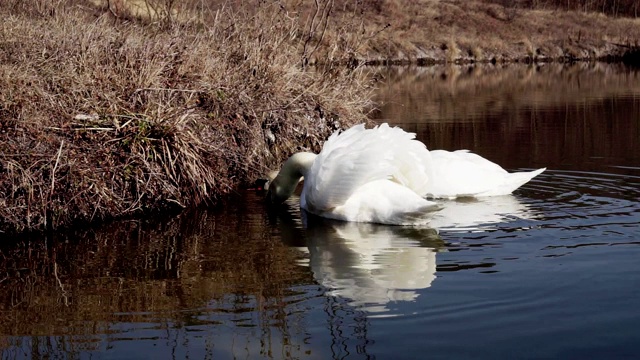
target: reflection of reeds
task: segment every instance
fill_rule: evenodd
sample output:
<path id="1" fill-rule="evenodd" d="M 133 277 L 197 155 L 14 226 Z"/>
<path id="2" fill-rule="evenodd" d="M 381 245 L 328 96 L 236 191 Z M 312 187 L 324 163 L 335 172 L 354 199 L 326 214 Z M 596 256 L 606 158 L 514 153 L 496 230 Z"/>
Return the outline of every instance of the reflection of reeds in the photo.
<path id="1" fill-rule="evenodd" d="M 580 64 L 565 66 L 558 64 L 547 64 L 543 66 L 516 65 L 504 66 L 440 67 L 405 69 L 387 74 L 388 82 L 380 88 L 379 99 L 383 104 L 376 115 L 379 119 L 401 124 L 408 130 L 416 132 L 429 148 L 461 149 L 470 148 L 505 166 L 512 167 L 560 166 L 582 164 L 584 169 L 595 169 L 602 165 L 592 157 L 602 157 L 611 162 L 625 162 L 629 155 L 640 153 L 638 118 L 640 103 L 637 85 L 640 81 L 640 73 L 620 66 L 604 64 Z"/>
<path id="2" fill-rule="evenodd" d="M 495 116 L 511 109 L 548 107 L 566 103 L 580 102 L 590 98 L 595 99 L 631 93 L 637 89 L 637 84 L 640 80 L 640 73 L 629 71 L 613 65 L 594 63 L 583 63 L 568 66 L 560 64 L 496 66 L 492 65 L 452 66 L 438 66 L 423 68 L 393 69 L 386 74 L 388 81 L 380 87 L 378 99 L 383 105 L 380 107 L 387 117 L 393 119 L 396 112 L 402 112 L 429 115 L 422 120 L 438 122 L 454 119 L 458 121 L 472 121 L 476 118 L 484 116 Z M 402 99 L 401 104 L 396 102 L 396 98 Z"/>
<path id="3" fill-rule="evenodd" d="M 295 315 L 287 316 L 297 307 L 292 286 L 312 283 L 312 277 L 305 268 L 296 265 L 297 251 L 284 245 L 266 224 L 265 216 L 248 215 L 247 206 L 261 206 L 244 198 L 227 213 L 196 212 L 160 223 L 125 222 L 106 226 L 98 231 L 79 231 L 75 234 L 22 242 L 1 248 L 0 256 L 0 334 L 26 336 L 37 342 L 38 336 L 62 335 L 60 341 L 70 342 L 69 346 L 90 346 L 99 338 L 108 341 L 112 332 L 117 339 L 119 332 L 111 327 L 115 324 L 151 323 L 175 332 L 184 331 L 184 327 L 215 323 L 218 314 L 240 317 L 243 313 L 256 313 L 258 317 L 256 325 L 279 332 L 282 337 L 288 337 L 288 326 L 300 326 Z"/>

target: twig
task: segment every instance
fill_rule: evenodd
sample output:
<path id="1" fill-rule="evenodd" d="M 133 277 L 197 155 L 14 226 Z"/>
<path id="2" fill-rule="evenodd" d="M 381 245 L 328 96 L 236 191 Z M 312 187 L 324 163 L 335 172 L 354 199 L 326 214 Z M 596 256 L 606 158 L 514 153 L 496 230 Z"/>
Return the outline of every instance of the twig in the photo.
<path id="1" fill-rule="evenodd" d="M 304 68 L 308 61 L 319 47 L 323 40 L 327 27 L 329 19 L 329 15 L 333 7 L 333 0 L 328 0 L 322 6 L 318 0 L 315 0 L 315 11 L 310 22 L 307 36 L 303 46 L 302 60 L 302 64 Z M 312 50 L 308 50 L 312 39 L 315 36 L 316 32 L 321 27 L 322 27 L 320 36 Z M 316 23 L 317 18 L 320 13 L 320 17 Z"/>
<path id="2" fill-rule="evenodd" d="M 57 271 L 57 262 L 54 262 L 54 275 L 62 291 L 62 295 L 64 299 L 65 306 L 68 306 L 68 296 L 66 291 L 61 281 L 58 276 Z"/>
<path id="3" fill-rule="evenodd" d="M 52 172 L 51 183 L 51 189 L 50 196 L 53 196 L 55 183 L 55 175 L 59 162 L 61 154 L 62 149 L 64 144 L 64 140 L 62 140 L 60 146 L 57 156 L 55 164 Z"/>
<path id="4" fill-rule="evenodd" d="M 163 91 L 178 92 L 199 93 L 204 92 L 201 90 L 183 89 L 163 88 L 139 88 L 133 91 L 134 94 L 139 92 L 146 91 Z"/>
<path id="5" fill-rule="evenodd" d="M 111 0 L 109 0 L 107 3 L 107 5 L 108 9 L 115 18 L 120 18 L 120 17 L 116 12 L 117 8 L 116 10 L 112 9 L 111 4 Z M 114 5 L 114 7 L 117 7 L 117 5 Z"/>
<path id="6" fill-rule="evenodd" d="M 316 43 L 315 47 L 311 50 L 308 56 L 311 57 L 317 50 L 323 41 L 329 20 L 329 15 L 333 7 L 333 0 L 331 0 L 324 4 L 324 8 L 322 11 L 320 22 L 317 26 L 322 26 L 322 21 L 324 21 L 324 26 L 322 27 L 322 31 L 319 38 Z"/>
<path id="7" fill-rule="evenodd" d="M 87 127 L 84 127 L 80 128 L 76 128 L 71 130 L 80 131 L 115 131 L 117 130 L 113 128 L 95 127 L 91 128 Z"/>

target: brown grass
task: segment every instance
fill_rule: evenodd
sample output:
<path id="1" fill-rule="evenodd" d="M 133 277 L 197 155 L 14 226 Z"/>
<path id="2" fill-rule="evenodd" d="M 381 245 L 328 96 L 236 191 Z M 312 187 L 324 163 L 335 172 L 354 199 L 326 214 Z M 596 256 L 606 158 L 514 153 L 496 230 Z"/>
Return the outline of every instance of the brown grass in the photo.
<path id="1" fill-rule="evenodd" d="M 361 24 L 355 57 L 362 61 L 374 64 L 397 63 L 417 63 L 421 64 L 442 63 L 534 61 L 562 61 L 593 60 L 619 58 L 631 47 L 640 45 L 640 17 L 615 17 L 591 10 L 567 11 L 551 5 L 550 1 L 537 1 L 535 6 L 522 4 L 518 1 L 461 1 L 455 0 L 445 1 L 423 0 L 413 1 L 397 0 L 359 1 L 359 7 L 351 17 L 348 12 L 337 12 L 334 20 L 340 24 L 357 22 Z M 333 40 L 327 35 L 328 48 Z"/>
<path id="2" fill-rule="evenodd" d="M 531 9 L 545 9 L 568 10 L 588 12 L 600 12 L 604 14 L 616 17 L 631 17 L 638 18 L 640 15 L 640 3 L 635 0 L 575 0 L 571 1 L 561 0 L 483 0 L 486 2 L 499 4 L 505 7 L 505 11 L 517 11 L 518 8 Z"/>
<path id="3" fill-rule="evenodd" d="M 510 2 L 372 0 L 352 2 L 286 0 L 257 2 L 210 0 L 61 0 L 1 1 L 0 12 L 3 21 L 0 43 L 0 232 L 50 229 L 73 223 L 210 203 L 273 167 L 296 149 L 317 150 L 331 130 L 365 120 L 365 110 L 370 108 L 371 89 L 357 63 L 439 63 L 610 59 L 639 44 L 640 19 L 609 17 L 601 13 L 559 10 L 546 2 L 513 7 Z M 307 70 L 308 63 L 318 65 L 311 71 Z"/>
<path id="4" fill-rule="evenodd" d="M 277 3 L 303 24 L 304 56 L 311 64 L 326 61 L 377 64 L 417 64 L 482 62 L 543 61 L 618 60 L 631 49 L 637 50 L 640 43 L 640 19 L 637 15 L 639 4 L 632 0 L 593 0 L 569 2 L 557 0 L 530 1 L 522 0 L 440 1 L 374 0 L 339 2 L 328 0 L 314 1 L 282 0 Z M 91 0 L 95 2 L 110 3 L 112 9 L 121 9 L 124 3 L 130 4 L 132 13 L 139 13 L 146 8 L 149 20 L 159 22 L 193 17 L 194 9 L 201 9 L 191 0 L 178 2 L 173 0 Z M 233 6 L 234 2 L 210 0 L 206 4 Z M 169 3 L 173 15 L 159 18 L 157 14 L 170 14 L 169 10 L 156 10 Z"/>
<path id="5" fill-rule="evenodd" d="M 309 71 L 302 69 L 303 25 L 288 10 L 268 1 L 251 10 L 244 7 L 209 9 L 206 15 L 175 21 L 151 21 L 115 13 L 113 9 L 97 8 L 83 2 L 36 0 L 32 2 L 1 2 L 0 14 L 4 19 L 0 42 L 0 227 L 7 232 L 60 227 L 71 223 L 138 214 L 146 211 L 191 206 L 219 198 L 243 183 L 249 182 L 297 149 L 316 150 L 327 135 L 336 128 L 362 121 L 370 94 L 358 71 L 328 66 Z"/>

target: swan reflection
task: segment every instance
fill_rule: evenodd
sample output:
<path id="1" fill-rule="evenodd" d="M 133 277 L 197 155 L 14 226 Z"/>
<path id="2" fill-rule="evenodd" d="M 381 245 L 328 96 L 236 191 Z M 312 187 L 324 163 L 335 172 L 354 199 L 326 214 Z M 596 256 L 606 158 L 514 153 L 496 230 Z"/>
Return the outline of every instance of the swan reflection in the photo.
<path id="1" fill-rule="evenodd" d="M 507 195 L 503 196 L 488 197 L 480 199 L 464 198 L 440 203 L 443 207 L 440 211 L 436 212 L 430 222 L 429 226 L 439 230 L 456 231 L 486 231 L 494 229 L 499 225 L 511 222 L 515 220 L 531 220 L 537 217 L 537 213 L 526 204 L 521 202 L 518 198 L 513 195 Z"/>
<path id="2" fill-rule="evenodd" d="M 330 290 L 329 294 L 349 299 L 351 304 L 372 312 L 381 312 L 388 311 L 387 304 L 391 302 L 404 301 L 414 301 L 418 296 L 416 290 L 429 287 L 436 276 L 436 252 L 445 246 L 435 229 L 389 226 L 366 223 L 340 222 L 316 218 L 308 218 L 306 235 L 309 254 L 309 265 L 316 280 Z"/>
<path id="3" fill-rule="evenodd" d="M 436 278 L 436 253 L 446 251 L 446 245 L 440 235 L 452 231 L 476 232 L 492 230 L 516 220 L 535 219 L 535 212 L 512 195 L 480 199 L 471 199 L 441 202 L 443 208 L 434 215 L 429 228 L 379 225 L 378 224 L 334 221 L 310 215 L 303 211 L 301 217 L 306 243 L 302 250 L 309 253 L 309 265 L 315 279 L 329 290 L 328 295 L 344 298 L 352 305 L 373 313 L 388 312 L 390 305 L 396 302 L 414 302 L 420 294 L 418 290 L 428 288 Z"/>

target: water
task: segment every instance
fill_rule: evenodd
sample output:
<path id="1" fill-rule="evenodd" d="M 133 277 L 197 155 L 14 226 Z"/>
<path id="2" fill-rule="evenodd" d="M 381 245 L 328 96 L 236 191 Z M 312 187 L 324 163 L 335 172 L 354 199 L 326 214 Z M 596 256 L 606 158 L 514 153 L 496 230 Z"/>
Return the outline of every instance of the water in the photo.
<path id="1" fill-rule="evenodd" d="M 267 213 L 259 193 L 240 193 L 219 209 L 191 211 L 175 218 L 122 222 L 55 236 L 6 240 L 0 249 L 0 349 L 3 359 L 46 358 L 306 358 L 316 359 L 337 358 L 640 358 L 640 262 L 640 73 L 610 65 L 553 67 L 544 67 L 395 69 L 382 79 L 379 97 L 386 102 L 374 116 L 413 131 L 432 149 L 470 149 L 514 171 L 547 166 L 548 170 L 511 196 L 474 201 L 449 201 L 429 230 L 336 222 L 306 217 L 298 211 L 294 197 L 280 213 Z"/>

